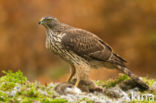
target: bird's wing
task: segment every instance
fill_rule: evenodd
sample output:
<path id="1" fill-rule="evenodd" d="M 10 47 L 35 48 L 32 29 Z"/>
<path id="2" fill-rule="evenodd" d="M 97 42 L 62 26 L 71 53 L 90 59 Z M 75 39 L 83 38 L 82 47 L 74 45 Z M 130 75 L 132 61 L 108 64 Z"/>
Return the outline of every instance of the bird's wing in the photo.
<path id="1" fill-rule="evenodd" d="M 89 58 L 101 61 L 107 61 L 112 54 L 112 50 L 110 46 L 103 42 L 102 40 L 92 33 L 89 32 L 81 29 L 70 29 L 63 32 L 65 33 L 65 34 L 62 39 L 62 44 L 67 50 L 71 50 L 72 51 L 78 55 L 85 58 Z"/>

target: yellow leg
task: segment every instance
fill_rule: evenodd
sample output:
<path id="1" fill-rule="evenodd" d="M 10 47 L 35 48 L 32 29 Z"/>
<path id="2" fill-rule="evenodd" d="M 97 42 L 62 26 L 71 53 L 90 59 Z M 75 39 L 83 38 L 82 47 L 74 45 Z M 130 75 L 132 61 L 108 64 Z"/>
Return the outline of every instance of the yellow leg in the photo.
<path id="1" fill-rule="evenodd" d="M 69 76 L 68 77 L 66 81 L 69 82 L 71 81 L 71 75 Z"/>
<path id="2" fill-rule="evenodd" d="M 70 74 L 67 79 L 67 82 L 70 82 L 73 76 Z"/>
<path id="3" fill-rule="evenodd" d="M 75 74 L 76 73 L 75 68 L 73 65 L 70 69 L 70 73 L 71 73 L 67 79 L 67 82 L 70 82 L 72 78 Z"/>
<path id="4" fill-rule="evenodd" d="M 80 80 L 81 79 L 77 79 L 77 80 L 74 86 L 77 87 L 78 87 Z"/>

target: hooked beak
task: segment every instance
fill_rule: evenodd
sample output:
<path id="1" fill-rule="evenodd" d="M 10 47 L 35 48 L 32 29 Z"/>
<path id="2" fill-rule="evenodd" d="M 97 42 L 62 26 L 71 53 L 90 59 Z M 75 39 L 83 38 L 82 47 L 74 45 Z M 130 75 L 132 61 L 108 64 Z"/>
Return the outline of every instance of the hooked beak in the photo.
<path id="1" fill-rule="evenodd" d="M 39 21 L 38 24 L 42 24 L 42 21 Z"/>
<path id="2" fill-rule="evenodd" d="M 42 18 L 38 23 L 39 24 L 43 24 L 43 20 L 46 18 Z"/>

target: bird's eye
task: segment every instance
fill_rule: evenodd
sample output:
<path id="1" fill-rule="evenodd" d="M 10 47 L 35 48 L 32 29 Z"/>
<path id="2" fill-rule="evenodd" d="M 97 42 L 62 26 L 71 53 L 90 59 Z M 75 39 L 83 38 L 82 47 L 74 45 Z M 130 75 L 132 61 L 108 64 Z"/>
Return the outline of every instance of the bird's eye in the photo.
<path id="1" fill-rule="evenodd" d="M 52 21 L 52 19 L 47 19 L 47 21 Z"/>

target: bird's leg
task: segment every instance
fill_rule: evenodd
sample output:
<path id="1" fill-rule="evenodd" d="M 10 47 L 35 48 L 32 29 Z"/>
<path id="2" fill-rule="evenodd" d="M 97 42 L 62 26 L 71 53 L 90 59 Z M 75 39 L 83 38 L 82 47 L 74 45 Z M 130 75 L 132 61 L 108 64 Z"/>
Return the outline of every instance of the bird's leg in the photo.
<path id="1" fill-rule="evenodd" d="M 70 74 L 67 80 L 67 82 L 71 82 L 72 77 L 75 75 L 76 71 L 74 66 L 71 66 L 70 69 Z"/>
<path id="2" fill-rule="evenodd" d="M 77 79 L 75 85 L 73 86 L 78 87 L 79 83 L 80 83 L 80 79 Z"/>
<path id="3" fill-rule="evenodd" d="M 76 70 L 76 81 L 74 85 L 76 87 L 78 87 L 81 80 L 81 77 L 80 79 L 81 75 L 79 74 L 81 74 L 80 70 L 82 69 L 78 67 L 74 70 Z"/>

